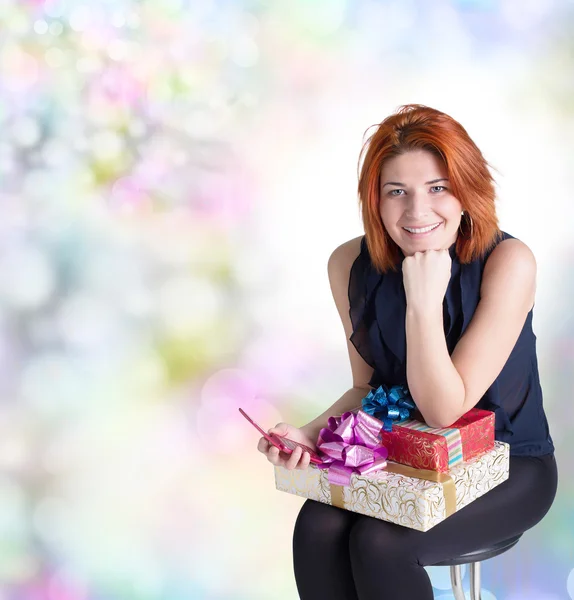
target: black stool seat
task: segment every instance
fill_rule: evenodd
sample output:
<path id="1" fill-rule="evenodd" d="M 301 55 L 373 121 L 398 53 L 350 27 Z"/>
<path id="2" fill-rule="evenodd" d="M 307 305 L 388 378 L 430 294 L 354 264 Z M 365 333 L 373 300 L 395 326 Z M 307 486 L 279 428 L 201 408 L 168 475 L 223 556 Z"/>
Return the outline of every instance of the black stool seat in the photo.
<path id="1" fill-rule="evenodd" d="M 453 566 L 472 563 L 479 562 L 492 558 L 503 553 L 516 545 L 523 534 L 518 535 L 485 548 L 434 564 L 431 566 Z"/>

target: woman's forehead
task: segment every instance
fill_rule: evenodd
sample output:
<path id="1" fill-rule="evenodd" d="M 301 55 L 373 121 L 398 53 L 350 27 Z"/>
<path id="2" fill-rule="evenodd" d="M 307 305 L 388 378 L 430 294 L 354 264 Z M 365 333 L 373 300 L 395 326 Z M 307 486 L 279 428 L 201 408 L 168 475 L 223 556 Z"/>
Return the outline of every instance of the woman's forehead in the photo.
<path id="1" fill-rule="evenodd" d="M 420 180 L 427 182 L 439 178 L 447 177 L 447 169 L 442 160 L 437 156 L 427 151 L 420 150 L 418 151 L 411 151 L 389 159 L 383 163 L 381 170 L 381 176 L 386 177 L 392 177 L 396 182 L 406 183 L 406 178 L 413 181 Z"/>

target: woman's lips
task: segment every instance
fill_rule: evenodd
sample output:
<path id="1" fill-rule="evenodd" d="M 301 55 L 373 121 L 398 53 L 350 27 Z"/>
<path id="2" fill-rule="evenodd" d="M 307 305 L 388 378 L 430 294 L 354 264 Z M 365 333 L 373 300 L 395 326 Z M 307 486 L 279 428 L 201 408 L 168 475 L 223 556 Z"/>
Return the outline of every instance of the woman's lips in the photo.
<path id="1" fill-rule="evenodd" d="M 412 233 L 403 228 L 403 230 L 408 237 L 415 239 L 421 239 L 429 236 L 436 232 L 444 222 L 440 222 L 435 228 L 430 231 L 429 231 L 422 233 Z"/>

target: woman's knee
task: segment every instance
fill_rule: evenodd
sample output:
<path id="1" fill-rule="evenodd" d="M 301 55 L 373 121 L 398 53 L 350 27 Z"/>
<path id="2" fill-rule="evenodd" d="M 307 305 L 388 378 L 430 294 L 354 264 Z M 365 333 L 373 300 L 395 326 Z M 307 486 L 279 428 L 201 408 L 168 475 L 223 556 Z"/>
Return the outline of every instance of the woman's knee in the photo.
<path id="1" fill-rule="evenodd" d="M 327 542 L 341 538 L 341 536 L 348 536 L 355 514 L 351 512 L 326 504 L 312 500 L 307 500 L 303 505 L 297 517 L 295 524 L 293 536 L 295 544 L 297 541 L 312 542 L 316 541 Z"/>

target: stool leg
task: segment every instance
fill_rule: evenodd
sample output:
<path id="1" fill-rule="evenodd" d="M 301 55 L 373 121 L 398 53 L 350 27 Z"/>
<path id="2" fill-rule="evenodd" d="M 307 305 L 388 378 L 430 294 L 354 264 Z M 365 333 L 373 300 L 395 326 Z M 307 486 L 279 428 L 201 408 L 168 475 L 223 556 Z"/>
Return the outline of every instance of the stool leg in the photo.
<path id="1" fill-rule="evenodd" d="M 465 596 L 463 590 L 462 584 L 461 569 L 461 565 L 456 565 L 454 566 L 450 566 L 450 571 L 453 594 L 456 600 L 465 600 Z"/>
<path id="2" fill-rule="evenodd" d="M 470 564 L 470 588 L 471 600 L 481 600 L 481 579 L 480 574 L 481 562 L 475 562 Z"/>

